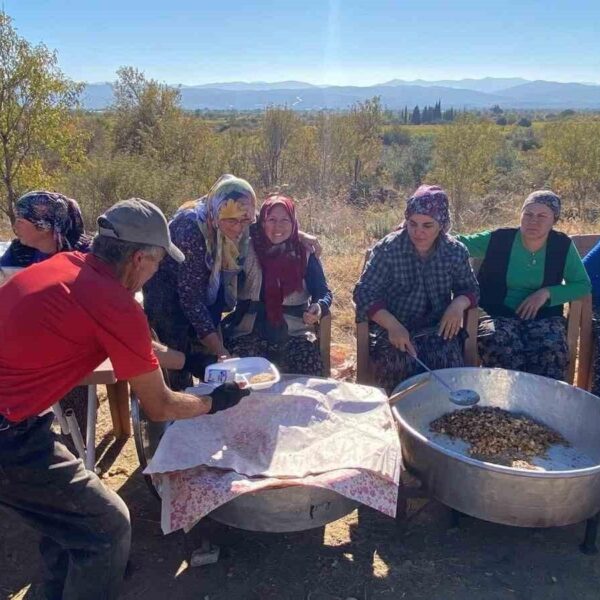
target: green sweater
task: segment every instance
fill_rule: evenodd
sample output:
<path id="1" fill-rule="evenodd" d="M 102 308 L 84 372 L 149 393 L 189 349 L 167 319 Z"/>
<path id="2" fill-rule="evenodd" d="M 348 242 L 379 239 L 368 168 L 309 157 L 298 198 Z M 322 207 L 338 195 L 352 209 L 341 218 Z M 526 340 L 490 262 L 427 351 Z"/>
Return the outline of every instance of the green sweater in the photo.
<path id="1" fill-rule="evenodd" d="M 503 304 L 515 311 L 528 296 L 541 288 L 544 276 L 546 249 L 546 245 L 536 252 L 532 253 L 524 247 L 520 231 L 514 238 L 507 273 L 507 293 Z M 564 280 L 562 284 L 548 287 L 550 298 L 546 305 L 551 307 L 563 304 L 579 298 L 591 292 L 591 283 L 578 252 L 572 242 L 567 255 L 564 272 Z M 492 231 L 485 231 L 477 234 L 454 236 L 461 242 L 465 244 L 472 258 L 479 259 L 484 259 L 491 237 Z"/>

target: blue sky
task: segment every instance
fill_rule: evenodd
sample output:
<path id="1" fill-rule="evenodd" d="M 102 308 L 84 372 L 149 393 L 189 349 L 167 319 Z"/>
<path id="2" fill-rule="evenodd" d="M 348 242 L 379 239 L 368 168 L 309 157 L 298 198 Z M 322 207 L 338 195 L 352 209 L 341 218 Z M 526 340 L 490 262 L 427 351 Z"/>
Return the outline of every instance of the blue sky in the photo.
<path id="1" fill-rule="evenodd" d="M 369 85 L 394 78 L 455 79 L 466 77 L 508 76 L 565 81 L 600 82 L 600 0 L 541 1 L 535 0 L 456 0 L 445 2 L 434 0 L 244 0 L 101 0 L 3 0 L 4 8 L 21 35 L 58 51 L 59 63 L 65 73 L 80 81 L 113 81 L 118 66 L 131 65 L 143 70 L 147 76 L 171 83 L 195 84 L 219 81 L 275 81 L 293 79 L 322 84 Z"/>

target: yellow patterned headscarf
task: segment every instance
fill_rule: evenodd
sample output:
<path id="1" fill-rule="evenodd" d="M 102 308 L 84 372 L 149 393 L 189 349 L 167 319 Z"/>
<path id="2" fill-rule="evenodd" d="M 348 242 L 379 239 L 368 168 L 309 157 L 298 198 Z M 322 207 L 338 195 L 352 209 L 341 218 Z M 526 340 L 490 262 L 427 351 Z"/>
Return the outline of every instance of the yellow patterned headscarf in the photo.
<path id="1" fill-rule="evenodd" d="M 206 262 L 211 272 L 207 297 L 209 306 L 215 302 L 222 279 L 225 287 L 225 303 L 231 310 L 235 305 L 237 294 L 237 275 L 241 269 L 247 253 L 249 238 L 249 231 L 247 227 L 238 241 L 232 241 L 223 234 L 218 226 L 219 219 L 231 218 L 255 220 L 256 210 L 256 196 L 252 187 L 247 181 L 226 173 L 218 179 L 205 196 L 197 200 L 188 202 L 181 206 L 176 215 L 183 213 L 195 219 L 205 239 L 207 251 Z"/>

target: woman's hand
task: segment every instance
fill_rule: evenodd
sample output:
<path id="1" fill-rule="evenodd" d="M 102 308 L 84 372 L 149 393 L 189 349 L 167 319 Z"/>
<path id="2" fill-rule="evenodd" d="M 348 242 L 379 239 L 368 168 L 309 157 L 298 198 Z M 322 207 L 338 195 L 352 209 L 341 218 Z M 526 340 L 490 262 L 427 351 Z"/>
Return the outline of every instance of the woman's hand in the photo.
<path id="1" fill-rule="evenodd" d="M 229 351 L 224 347 L 222 340 L 219 334 L 215 332 L 207 335 L 201 341 L 203 345 L 207 348 L 207 353 L 211 354 L 216 356 L 219 362 L 226 359 L 231 358 Z"/>
<path id="2" fill-rule="evenodd" d="M 316 258 L 320 258 L 322 252 L 322 248 L 316 236 L 314 236 L 300 230 L 298 233 L 300 241 L 305 249 L 316 256 Z"/>
<path id="3" fill-rule="evenodd" d="M 456 336 L 462 327 L 464 312 L 470 305 L 470 300 L 464 296 L 458 296 L 449 304 L 440 321 L 438 332 L 439 336 L 446 340 L 451 340 Z"/>
<path id="4" fill-rule="evenodd" d="M 546 288 L 541 288 L 541 289 L 528 296 L 519 306 L 516 310 L 517 315 L 522 319 L 526 320 L 535 318 L 539 310 L 550 298 L 550 291 Z"/>
<path id="5" fill-rule="evenodd" d="M 401 323 L 398 322 L 387 329 L 390 342 L 393 346 L 402 351 L 408 353 L 412 356 L 416 356 L 417 353 L 410 339 L 410 335 L 408 331 Z"/>
<path id="6" fill-rule="evenodd" d="M 309 307 L 303 314 L 303 319 L 304 323 L 308 325 L 312 325 L 316 324 L 320 321 L 322 314 L 321 306 L 317 303 L 312 303 Z"/>

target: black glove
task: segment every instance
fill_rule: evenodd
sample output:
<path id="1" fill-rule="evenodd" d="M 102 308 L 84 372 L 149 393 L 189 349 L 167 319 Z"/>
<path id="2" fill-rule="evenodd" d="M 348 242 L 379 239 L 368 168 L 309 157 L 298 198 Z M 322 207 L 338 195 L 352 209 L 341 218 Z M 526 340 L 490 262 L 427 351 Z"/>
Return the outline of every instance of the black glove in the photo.
<path id="1" fill-rule="evenodd" d="M 219 411 L 228 409 L 236 405 L 244 397 L 250 395 L 250 390 L 241 388 L 235 383 L 224 383 L 213 390 L 213 392 L 209 395 L 212 399 L 212 405 L 208 414 L 213 414 Z"/>
<path id="2" fill-rule="evenodd" d="M 202 380 L 204 379 L 205 368 L 209 365 L 217 362 L 217 356 L 205 354 L 201 352 L 186 354 L 183 370 L 191 373 L 196 377 Z"/>

